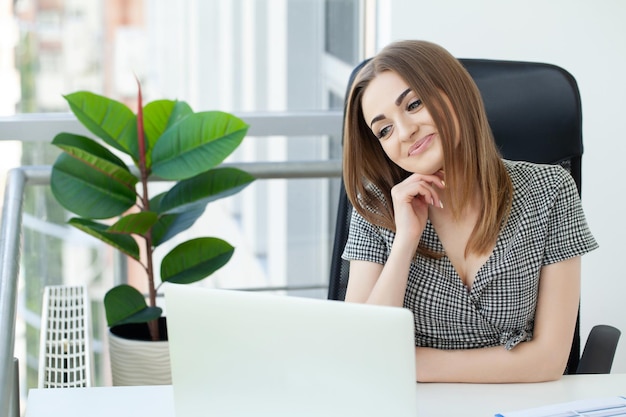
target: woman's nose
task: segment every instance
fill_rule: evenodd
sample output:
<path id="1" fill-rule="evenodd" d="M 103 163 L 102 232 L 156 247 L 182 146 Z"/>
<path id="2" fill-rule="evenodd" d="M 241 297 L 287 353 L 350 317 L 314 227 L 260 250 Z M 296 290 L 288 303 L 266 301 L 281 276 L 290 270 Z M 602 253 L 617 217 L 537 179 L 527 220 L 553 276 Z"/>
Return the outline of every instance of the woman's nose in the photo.
<path id="1" fill-rule="evenodd" d="M 397 131 L 398 129 L 398 137 L 400 141 L 405 141 L 410 140 L 413 136 L 419 129 L 419 125 L 409 117 L 404 117 L 397 121 L 396 126 Z"/>

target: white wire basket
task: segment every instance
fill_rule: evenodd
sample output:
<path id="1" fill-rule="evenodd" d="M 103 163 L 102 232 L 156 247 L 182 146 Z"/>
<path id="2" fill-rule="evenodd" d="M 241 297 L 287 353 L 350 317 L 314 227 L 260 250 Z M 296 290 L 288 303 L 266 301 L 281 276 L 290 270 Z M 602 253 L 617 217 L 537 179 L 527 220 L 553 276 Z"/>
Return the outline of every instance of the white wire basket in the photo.
<path id="1" fill-rule="evenodd" d="M 93 385 L 92 372 L 92 361 L 90 311 L 86 286 L 46 286 L 44 290 L 40 339 L 40 347 L 38 381 L 38 388 L 56 388 L 89 387 Z"/>

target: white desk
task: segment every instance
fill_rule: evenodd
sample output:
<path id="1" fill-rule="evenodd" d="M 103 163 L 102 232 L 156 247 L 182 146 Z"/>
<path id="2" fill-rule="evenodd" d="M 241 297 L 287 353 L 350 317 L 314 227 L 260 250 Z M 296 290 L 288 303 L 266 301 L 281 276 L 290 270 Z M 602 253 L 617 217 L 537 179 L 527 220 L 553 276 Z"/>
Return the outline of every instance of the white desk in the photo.
<path id="1" fill-rule="evenodd" d="M 452 416 L 477 417 L 490 417 L 496 413 L 582 399 L 626 395 L 626 374 L 612 374 L 610 375 L 589 375 L 567 376 L 556 382 L 529 384 L 417 384 L 418 406 L 416 412 L 416 417 L 448 417 Z M 34 389 L 30 390 L 26 407 L 26 417 L 99 417 L 143 415 L 153 417 L 174 417 L 172 386 L 151 386 L 149 387 L 111 387 L 72 389 Z"/>

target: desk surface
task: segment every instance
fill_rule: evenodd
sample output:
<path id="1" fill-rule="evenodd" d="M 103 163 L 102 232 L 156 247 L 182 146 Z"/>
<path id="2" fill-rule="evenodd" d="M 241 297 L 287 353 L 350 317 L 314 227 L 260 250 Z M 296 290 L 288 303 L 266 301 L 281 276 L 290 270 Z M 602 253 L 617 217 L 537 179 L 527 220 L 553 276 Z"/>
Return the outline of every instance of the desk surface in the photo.
<path id="1" fill-rule="evenodd" d="M 582 375 L 566 376 L 555 382 L 524 384 L 416 384 L 418 402 L 416 417 L 447 417 L 456 415 L 489 417 L 499 412 L 511 411 L 555 403 L 602 397 L 626 395 L 626 374 L 612 374 L 608 375 Z M 141 415 L 156 417 L 174 417 L 172 386 L 150 386 L 148 387 L 110 387 L 63 389 L 30 389 L 26 410 L 26 417 L 99 417 Z"/>

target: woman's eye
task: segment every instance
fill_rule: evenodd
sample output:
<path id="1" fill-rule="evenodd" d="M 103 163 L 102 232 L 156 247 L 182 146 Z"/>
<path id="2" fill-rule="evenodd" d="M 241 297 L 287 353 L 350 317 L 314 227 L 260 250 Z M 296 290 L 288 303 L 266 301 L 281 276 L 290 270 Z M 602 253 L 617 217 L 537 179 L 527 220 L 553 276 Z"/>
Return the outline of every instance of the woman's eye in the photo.
<path id="1" fill-rule="evenodd" d="M 408 108 L 409 111 L 412 111 L 418 109 L 422 104 L 422 100 L 420 99 L 416 99 L 409 103 Z"/>
<path id="2" fill-rule="evenodd" d="M 382 139 L 387 136 L 391 129 L 391 127 L 389 126 L 385 126 L 379 131 L 378 136 L 377 134 L 378 139 Z"/>

